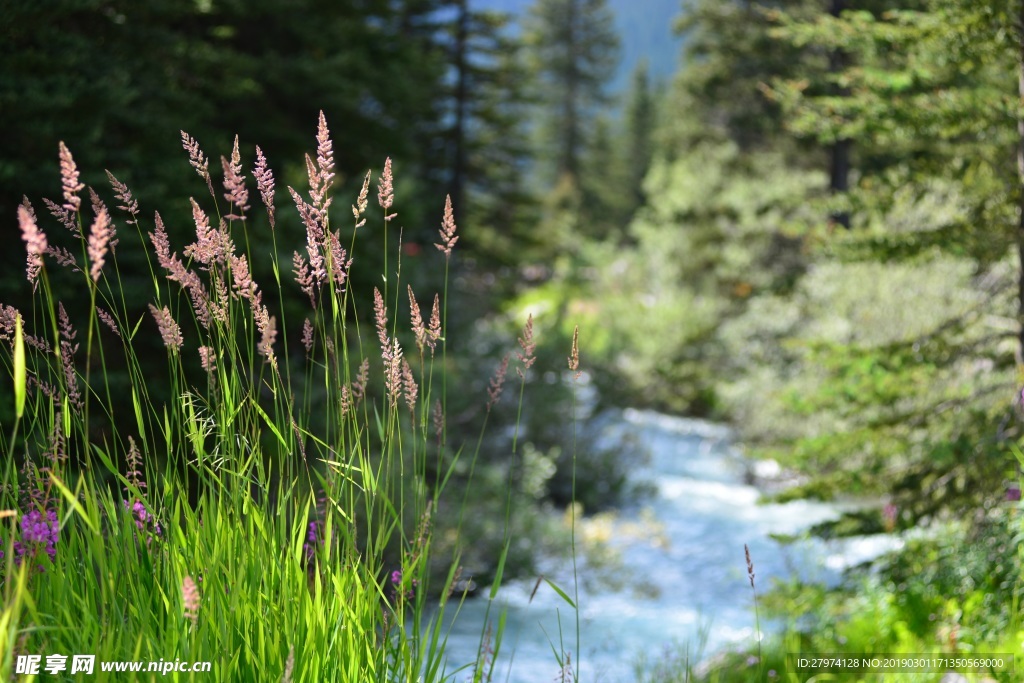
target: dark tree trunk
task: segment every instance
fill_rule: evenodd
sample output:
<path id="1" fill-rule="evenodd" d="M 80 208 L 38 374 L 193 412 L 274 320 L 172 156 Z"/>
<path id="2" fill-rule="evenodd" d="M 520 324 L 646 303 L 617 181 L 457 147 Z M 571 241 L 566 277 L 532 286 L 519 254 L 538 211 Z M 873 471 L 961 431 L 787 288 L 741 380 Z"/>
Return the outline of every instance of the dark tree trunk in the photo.
<path id="1" fill-rule="evenodd" d="M 467 60 L 467 50 L 469 15 L 468 0 L 457 0 L 458 12 L 456 24 L 453 61 L 456 71 L 456 78 L 454 98 L 454 119 L 451 183 L 450 181 L 450 194 L 456 223 L 460 222 L 464 207 L 466 168 L 466 122 L 468 67 Z"/>
<path id="2" fill-rule="evenodd" d="M 569 54 L 566 88 L 563 101 L 564 129 L 564 147 L 559 172 L 571 176 L 574 180 L 578 178 L 579 167 L 580 125 L 578 106 L 579 74 L 579 46 L 580 36 L 576 33 L 578 19 L 577 14 L 578 10 L 577 1 L 573 0 L 569 3 L 568 32 L 568 46 Z"/>
<path id="3" fill-rule="evenodd" d="M 849 183 L 851 140 L 844 138 L 840 138 L 833 143 L 831 147 L 830 190 L 832 194 L 839 194 L 846 193 L 849 188 Z M 829 56 L 829 69 L 832 74 L 838 74 L 847 64 L 847 55 L 841 50 L 833 50 Z M 847 229 L 851 228 L 849 212 L 841 211 L 831 214 L 831 220 Z M 846 0 L 831 0 L 829 13 L 837 19 L 846 8 Z M 847 94 L 841 87 L 837 91 L 839 95 Z"/>

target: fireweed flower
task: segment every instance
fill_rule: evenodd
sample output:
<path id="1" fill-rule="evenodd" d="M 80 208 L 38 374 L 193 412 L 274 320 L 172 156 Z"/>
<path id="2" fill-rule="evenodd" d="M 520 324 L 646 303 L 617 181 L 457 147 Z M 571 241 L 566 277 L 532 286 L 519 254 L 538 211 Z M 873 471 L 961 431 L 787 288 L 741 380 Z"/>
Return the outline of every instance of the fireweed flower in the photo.
<path id="1" fill-rule="evenodd" d="M 149 512 L 144 503 L 137 499 L 131 503 L 127 500 L 123 501 L 124 509 L 129 512 L 135 524 L 140 531 L 145 532 L 147 544 L 151 541 L 153 537 L 162 537 L 162 529 L 159 523 L 153 515 Z"/>
<path id="2" fill-rule="evenodd" d="M 31 562 L 37 559 L 41 549 L 49 556 L 51 562 L 55 561 L 56 553 L 56 544 L 59 539 L 59 525 L 56 512 L 52 510 L 42 511 L 38 509 L 34 509 L 22 516 L 20 524 L 21 540 L 14 542 L 15 560 L 18 565 L 27 556 Z M 0 550 L 0 559 L 4 558 L 4 551 Z M 1 541 L 0 545 L 7 545 Z M 40 571 L 44 568 L 40 565 Z"/>
<path id="3" fill-rule="evenodd" d="M 306 541 L 303 545 L 304 555 L 307 562 L 311 562 L 314 558 L 316 552 L 321 543 L 319 527 L 319 522 L 314 520 L 309 522 Z"/>
<path id="4" fill-rule="evenodd" d="M 401 569 L 396 569 L 391 573 L 390 578 L 392 585 L 392 596 L 395 598 L 402 594 L 406 600 L 412 600 L 415 596 L 415 590 L 418 585 L 418 579 L 412 579 L 410 587 L 406 590 L 404 594 L 401 593 L 401 587 L 403 580 L 403 574 Z"/>

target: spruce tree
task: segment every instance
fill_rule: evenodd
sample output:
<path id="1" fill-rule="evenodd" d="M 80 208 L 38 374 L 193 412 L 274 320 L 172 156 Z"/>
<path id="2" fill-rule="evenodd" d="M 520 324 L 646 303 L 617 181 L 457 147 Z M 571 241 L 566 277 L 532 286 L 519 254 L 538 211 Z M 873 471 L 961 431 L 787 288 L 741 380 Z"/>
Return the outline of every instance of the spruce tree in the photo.
<path id="1" fill-rule="evenodd" d="M 551 181 L 566 175 L 576 184 L 581 173 L 581 165 L 590 136 L 595 108 L 609 102 L 606 86 L 614 74 L 619 52 L 619 39 L 614 28 L 614 17 L 605 0 L 538 0 L 530 9 L 525 30 L 526 39 L 533 58 L 533 69 L 537 78 L 538 98 L 543 108 L 543 146 L 548 152 L 551 171 L 547 177 Z"/>

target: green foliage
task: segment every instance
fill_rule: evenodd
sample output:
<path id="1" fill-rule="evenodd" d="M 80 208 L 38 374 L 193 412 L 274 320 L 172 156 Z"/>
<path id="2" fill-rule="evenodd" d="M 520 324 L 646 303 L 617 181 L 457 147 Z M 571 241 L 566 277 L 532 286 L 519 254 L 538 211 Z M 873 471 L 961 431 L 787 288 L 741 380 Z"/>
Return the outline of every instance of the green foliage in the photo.
<path id="1" fill-rule="evenodd" d="M 456 569 L 471 560 L 479 577 L 493 575 L 492 600 L 503 579 L 531 567 L 533 546 L 509 543 L 512 533 L 561 540 L 540 501 L 555 468 L 554 456 L 520 444 L 501 468 L 485 462 L 473 479 L 479 448 L 469 453 L 447 428 L 447 293 L 430 325 L 400 304 L 407 294 L 392 226 L 392 169 L 389 162 L 378 182 L 383 218 L 358 200 L 347 250 L 327 211 L 334 183 L 332 141 L 321 117 L 316 156 L 308 165 L 309 195 L 294 195 L 308 236 L 294 276 L 310 304 L 297 311 L 276 307 L 285 286 L 276 267 L 266 290 L 249 264 L 277 253 L 277 233 L 244 216 L 247 199 L 237 176 L 238 148 L 225 166 L 226 204 L 213 195 L 193 203 L 195 239 L 182 250 L 175 248 L 159 219 L 147 229 L 122 186 L 114 189 L 136 231 L 150 239 L 148 314 L 126 297 L 127 279 L 110 244 L 109 211 L 97 195 L 90 210 L 80 205 L 71 155 L 65 155 L 61 172 L 80 255 L 62 266 L 91 302 L 86 310 L 66 309 L 50 257 L 38 253 L 40 223 L 27 206 L 18 213 L 31 260 L 41 268 L 28 274 L 35 304 L 22 331 L 22 315 L 14 306 L 0 305 L 0 358 L 4 379 L 30 388 L 11 431 L 0 434 L 0 551 L 0 676 L 10 677 L 15 653 L 93 653 L 98 661 L 212 662 L 212 680 L 441 681 L 458 665 L 474 667 L 480 680 L 484 663 L 445 661 L 447 605 L 466 596 L 470 576 L 456 585 Z M 379 247 L 387 274 L 371 301 L 351 286 L 349 258 Z M 146 364 L 136 349 L 141 339 L 163 339 L 162 363 Z M 469 495 L 479 480 L 489 482 L 490 502 L 468 513 Z M 492 526 L 477 551 L 463 531 L 481 519 Z M 356 307 L 374 309 L 376 339 L 360 331 Z M 107 364 L 122 363 L 126 386 L 112 385 Z M 494 490 L 509 492 L 503 506 L 495 506 Z"/>
<path id="2" fill-rule="evenodd" d="M 1015 530 L 1019 524 L 996 509 L 1020 469 L 1009 453 L 1020 435 L 1017 279 L 1020 181 L 1013 161 L 1018 142 L 1019 6 L 1008 2 L 919 2 L 897 6 L 883 0 L 840 12 L 844 3 L 769 2 L 694 2 L 679 23 L 687 38 L 687 61 L 662 105 L 669 112 L 655 133 L 656 152 L 643 181 L 645 202 L 633 216 L 625 245 L 585 245 L 574 306 L 591 312 L 601 362 L 616 372 L 608 384 L 632 386 L 627 401 L 728 417 L 755 455 L 775 457 L 797 485 L 778 494 L 780 501 L 808 496 L 869 501 L 837 521 L 813 530 L 826 537 L 886 532 L 908 534 L 907 548 L 878 565 L 882 579 L 851 580 L 849 593 L 799 588 L 775 612 L 794 621 L 789 645 L 776 643 L 752 669 L 745 652 L 725 657 L 705 672 L 705 680 L 762 680 L 766 670 L 783 676 L 784 649 L 823 652 L 933 652 L 954 621 L 976 651 L 1013 651 L 1020 605 L 996 606 L 1000 595 L 1016 594 Z M 852 145 L 848 193 L 825 173 L 842 140 Z M 837 213 L 851 216 L 852 230 L 838 230 Z"/>
<path id="3" fill-rule="evenodd" d="M 512 36 L 509 15 L 490 12 L 470 12 L 466 31 L 470 55 L 466 70 L 465 154 L 466 216 L 466 238 L 469 248 L 480 255 L 485 266 L 513 267 L 544 252 L 545 240 L 543 234 L 534 229 L 538 211 L 537 200 L 528 183 L 532 162 L 531 140 L 528 129 L 531 108 L 535 103 L 530 92 L 530 73 L 521 39 Z"/>
<path id="4" fill-rule="evenodd" d="M 606 103 L 607 95 L 604 89 L 614 73 L 618 58 L 619 39 L 615 32 L 614 19 L 605 0 L 538 0 L 530 9 L 524 28 L 526 39 L 533 60 L 532 67 L 537 76 L 538 98 L 543 107 L 544 147 L 549 167 L 544 176 L 547 181 L 556 181 L 564 174 L 577 179 L 583 170 L 582 155 L 589 141 L 594 107 Z"/>
<path id="5" fill-rule="evenodd" d="M 768 93 L 786 112 L 785 126 L 796 135 L 828 144 L 842 137 L 855 141 L 860 179 L 849 198 L 854 207 L 867 207 L 854 215 L 859 221 L 878 214 L 871 207 L 889 205 L 892 195 L 909 192 L 918 197 L 935 188 L 935 182 L 951 181 L 967 219 L 918 225 L 919 237 L 929 244 L 960 250 L 967 248 L 972 256 L 990 259 L 1011 245 L 1016 217 L 1017 171 L 1011 151 L 1016 146 L 1018 37 L 1014 27 L 1015 3 L 992 0 L 984 2 L 923 2 L 916 6 L 895 8 L 884 2 L 872 10 L 848 11 L 838 17 L 822 14 L 810 16 L 778 11 L 770 13 L 775 38 L 802 49 L 839 50 L 847 57 L 845 67 L 818 73 L 817 77 L 774 76 Z"/>

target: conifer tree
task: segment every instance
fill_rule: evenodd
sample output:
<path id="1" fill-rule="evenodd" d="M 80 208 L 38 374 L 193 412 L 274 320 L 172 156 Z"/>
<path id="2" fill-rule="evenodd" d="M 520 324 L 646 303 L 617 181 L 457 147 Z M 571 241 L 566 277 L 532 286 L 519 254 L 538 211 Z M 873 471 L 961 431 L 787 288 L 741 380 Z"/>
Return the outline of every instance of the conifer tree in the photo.
<path id="1" fill-rule="evenodd" d="M 605 0 L 538 0 L 530 9 L 525 29 L 526 40 L 534 59 L 533 68 L 538 80 L 538 98 L 543 108 L 544 129 L 544 148 L 549 150 L 552 180 L 564 175 L 578 182 L 582 161 L 590 136 L 595 107 L 609 102 L 606 86 L 613 75 L 618 60 L 619 40 L 614 27 L 614 17 Z"/>
<path id="2" fill-rule="evenodd" d="M 531 101 L 528 91 L 528 73 L 523 58 L 522 41 L 513 31 L 511 15 L 499 12 L 471 10 L 465 0 L 457 0 L 457 14 L 452 26 L 452 56 L 451 127 L 449 133 L 449 188 L 458 221 L 467 218 L 467 248 L 485 260 L 509 263 L 529 254 L 539 235 L 528 229 L 537 203 L 526 183 L 526 177 L 530 170 L 532 152 L 527 128 Z"/>
<path id="3" fill-rule="evenodd" d="M 656 124 L 655 98 L 650 81 L 647 62 L 642 60 L 634 71 L 625 111 L 625 123 L 627 139 L 626 153 L 629 197 L 632 211 L 642 205 L 644 198 L 642 186 L 644 177 L 648 171 L 653 153 L 653 135 Z"/>

